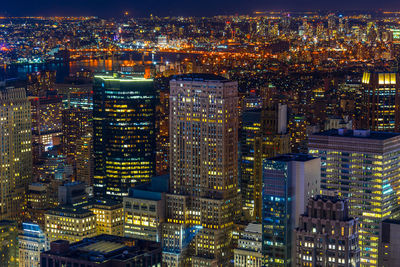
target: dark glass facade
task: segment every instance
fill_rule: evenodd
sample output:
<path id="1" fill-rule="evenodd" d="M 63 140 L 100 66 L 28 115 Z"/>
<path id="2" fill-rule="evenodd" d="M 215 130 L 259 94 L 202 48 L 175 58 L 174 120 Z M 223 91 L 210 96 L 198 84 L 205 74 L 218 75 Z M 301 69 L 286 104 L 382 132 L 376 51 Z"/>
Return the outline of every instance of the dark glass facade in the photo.
<path id="1" fill-rule="evenodd" d="M 94 175 L 94 189 L 96 195 L 119 199 L 128 195 L 128 189 L 144 182 L 149 182 L 155 171 L 155 105 L 156 95 L 153 85 L 153 80 L 149 79 L 129 77 L 122 77 L 116 73 L 112 75 L 96 75 L 94 79 L 93 114 L 95 166 Z"/>

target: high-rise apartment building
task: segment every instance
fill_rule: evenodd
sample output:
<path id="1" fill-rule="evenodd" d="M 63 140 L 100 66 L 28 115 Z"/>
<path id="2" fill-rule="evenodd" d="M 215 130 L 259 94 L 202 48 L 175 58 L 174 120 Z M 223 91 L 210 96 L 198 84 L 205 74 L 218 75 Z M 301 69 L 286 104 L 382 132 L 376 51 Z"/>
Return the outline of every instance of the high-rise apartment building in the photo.
<path id="1" fill-rule="evenodd" d="M 94 160 L 95 164 L 94 175 L 94 186 L 95 194 L 120 199 L 128 194 L 128 189 L 138 184 L 148 182 L 155 172 L 155 92 L 152 79 L 138 78 L 116 73 L 112 74 L 96 75 L 94 79 L 94 102 L 93 119 L 94 137 L 93 141 L 94 147 Z"/>
<path id="2" fill-rule="evenodd" d="M 234 250 L 234 267 L 261 267 L 263 262 L 262 247 L 262 224 L 255 224 L 251 223 L 246 227 L 244 231 L 240 233 L 240 237 L 238 241 L 238 246 Z"/>
<path id="3" fill-rule="evenodd" d="M 306 154 L 287 154 L 264 160 L 263 165 L 263 185 L 262 196 L 263 200 L 262 215 L 262 229 L 264 266 L 283 266 L 287 267 L 292 266 L 295 254 L 294 245 L 294 230 L 298 225 L 298 219 L 300 215 L 304 213 L 307 205 L 308 198 L 318 194 L 320 190 L 320 159 Z"/>
<path id="4" fill-rule="evenodd" d="M 31 124 L 30 103 L 27 98 L 24 88 L 5 87 L 0 84 L 0 149 L 1 153 L 0 158 L 0 219 L 10 219 L 17 220 L 23 211 L 26 191 L 31 181 L 32 171 L 31 131 Z"/>
<path id="5" fill-rule="evenodd" d="M 16 221 L 1 220 L 0 223 L 0 267 L 18 267 L 19 263 L 18 262 L 18 225 Z"/>
<path id="6" fill-rule="evenodd" d="M 359 243 L 361 251 L 361 266 L 377 266 L 378 262 L 379 232 L 380 224 L 382 220 L 398 215 L 399 205 L 396 190 L 399 186 L 400 176 L 400 134 L 384 132 L 372 132 L 368 130 L 353 130 L 339 129 L 314 134 L 309 137 L 309 150 L 310 154 L 321 157 L 321 185 L 322 189 L 336 190 L 341 197 L 349 198 L 350 206 L 350 216 L 360 219 Z"/>
<path id="7" fill-rule="evenodd" d="M 19 267 L 27 267 L 40 266 L 40 253 L 45 251 L 49 249 L 49 243 L 44 233 L 41 229 L 39 225 L 31 223 L 22 223 L 22 232 L 18 235 L 19 251 Z"/>
<path id="8" fill-rule="evenodd" d="M 364 113 L 361 119 L 363 128 L 375 131 L 400 132 L 400 111 L 399 107 L 400 95 L 399 91 L 400 89 L 400 77 L 398 73 L 392 72 L 365 72 L 362 77 L 363 91 L 363 102 L 362 104 Z"/>
<path id="9" fill-rule="evenodd" d="M 195 266 L 227 266 L 233 257 L 232 238 L 233 224 L 240 211 L 237 201 L 238 153 L 238 88 L 236 83 L 219 76 L 208 74 L 190 74 L 172 77 L 170 84 L 170 193 L 166 197 L 166 213 L 167 221 L 163 226 L 163 261 L 169 266 L 184 266 L 189 263 Z"/>
<path id="10" fill-rule="evenodd" d="M 323 196 L 319 195 L 309 199 L 306 213 L 301 215 L 299 219 L 299 226 L 295 231 L 296 257 L 292 266 L 337 266 L 358 267 L 360 263 L 360 252 L 358 242 L 358 220 L 353 218 L 349 217 L 349 204 L 347 199 L 343 200 L 336 196 Z"/>

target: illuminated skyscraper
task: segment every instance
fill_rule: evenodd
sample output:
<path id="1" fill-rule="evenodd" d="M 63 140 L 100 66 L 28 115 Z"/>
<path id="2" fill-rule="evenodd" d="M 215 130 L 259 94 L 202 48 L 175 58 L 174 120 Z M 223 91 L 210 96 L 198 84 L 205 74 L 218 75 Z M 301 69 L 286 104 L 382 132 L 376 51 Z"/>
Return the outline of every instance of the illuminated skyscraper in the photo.
<path id="1" fill-rule="evenodd" d="M 1 148 L 0 165 L 0 219 L 10 219 L 17 220 L 22 213 L 22 209 L 24 208 L 25 194 L 29 184 L 31 183 L 32 167 L 31 136 L 31 123 L 30 104 L 26 95 L 24 88 L 2 87 L 0 83 L 0 150 Z"/>
<path id="2" fill-rule="evenodd" d="M 364 113 L 361 119 L 363 128 L 375 131 L 400 132 L 400 107 L 399 109 L 400 101 L 400 77 L 398 73 L 380 72 L 365 72 L 362 79 L 363 89 L 363 109 Z"/>
<path id="3" fill-rule="evenodd" d="M 78 108 L 70 108 L 62 110 L 62 128 L 63 136 L 62 140 L 63 150 L 64 154 L 75 159 L 77 148 L 77 143 L 80 138 L 90 132 L 91 130 L 92 113 L 91 110 L 86 110 Z"/>
<path id="4" fill-rule="evenodd" d="M 296 252 L 293 266 L 337 266 L 358 267 L 360 263 L 360 253 L 358 241 L 358 220 L 353 218 L 349 217 L 349 203 L 347 199 L 343 200 L 336 196 L 323 196 L 319 195 L 309 199 L 307 207 L 306 213 L 301 215 L 299 221 L 299 226 L 295 231 L 296 244 L 295 246 Z"/>
<path id="5" fill-rule="evenodd" d="M 398 215 L 399 207 L 399 198 L 396 191 L 398 190 L 400 181 L 400 139 L 400 134 L 384 132 L 371 132 L 367 130 L 353 130 L 340 129 L 314 134 L 309 137 L 309 153 L 321 158 L 321 187 L 325 189 L 336 190 L 341 197 L 349 198 L 350 206 L 350 216 L 360 219 L 360 236 L 359 241 L 361 252 L 361 266 L 378 266 L 378 257 L 379 231 L 381 221 Z"/>
<path id="6" fill-rule="evenodd" d="M 293 257 L 295 256 L 293 231 L 298 225 L 298 218 L 306 209 L 308 198 L 318 194 L 320 189 L 320 159 L 306 154 L 287 154 L 264 160 L 263 165 L 262 214 L 262 235 L 263 243 L 262 248 L 264 259 L 264 266 L 278 267 L 290 267 L 293 263 Z"/>
<path id="7" fill-rule="evenodd" d="M 287 131 L 287 106 L 279 103 L 273 104 L 269 104 L 263 103 L 262 109 L 244 111 L 242 115 L 242 126 L 240 134 L 240 149 L 241 153 L 240 161 L 241 165 L 240 170 L 240 182 L 242 197 L 244 205 L 244 213 L 246 218 L 251 221 L 255 220 L 261 223 L 262 195 L 261 197 L 262 185 L 262 161 L 267 158 L 274 157 L 281 154 L 286 154 L 290 152 L 290 137 Z"/>
<path id="8" fill-rule="evenodd" d="M 157 133 L 156 140 L 157 144 L 156 145 L 157 149 L 156 162 L 156 171 L 157 175 L 163 175 L 169 172 L 169 91 L 163 90 L 165 91 L 160 91 L 159 98 L 159 102 L 156 109 L 157 111 Z"/>
<path id="9" fill-rule="evenodd" d="M 137 184 L 148 182 L 155 173 L 155 92 L 152 79 L 139 78 L 123 76 L 116 73 L 112 75 L 96 75 L 94 79 L 94 106 L 93 115 L 95 167 L 94 172 L 94 184 L 95 194 L 120 199 L 128 194 L 128 189 Z"/>
<path id="10" fill-rule="evenodd" d="M 233 258 L 232 237 L 233 223 L 240 210 L 237 202 L 238 152 L 238 87 L 236 82 L 229 81 L 222 77 L 208 74 L 190 74 L 173 77 L 170 83 L 170 176 L 170 193 L 166 197 L 166 213 L 167 221 L 163 226 L 163 260 L 167 266 L 184 266 L 189 263 L 195 266 L 227 266 Z"/>

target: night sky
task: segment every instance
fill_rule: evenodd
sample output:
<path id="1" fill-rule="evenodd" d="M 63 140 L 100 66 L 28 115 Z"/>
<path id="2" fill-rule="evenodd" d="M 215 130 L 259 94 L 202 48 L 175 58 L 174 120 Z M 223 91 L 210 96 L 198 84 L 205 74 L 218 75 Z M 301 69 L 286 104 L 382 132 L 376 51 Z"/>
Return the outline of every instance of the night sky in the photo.
<path id="1" fill-rule="evenodd" d="M 188 16 L 192 15 L 197 16 L 206 16 L 230 14 L 247 14 L 257 10 L 310 10 L 327 9 L 331 10 L 335 9 L 346 10 L 371 10 L 375 9 L 396 10 L 400 10 L 400 0 L 195 0 L 171 0 L 167 1 L 163 0 L 107 0 L 0 0 L 0 14 L 11 16 L 42 15 L 93 15 L 101 17 L 113 17 L 120 16 L 126 10 L 130 12 L 133 16 L 139 17 L 148 16 L 152 14 L 159 16 L 179 15 Z"/>

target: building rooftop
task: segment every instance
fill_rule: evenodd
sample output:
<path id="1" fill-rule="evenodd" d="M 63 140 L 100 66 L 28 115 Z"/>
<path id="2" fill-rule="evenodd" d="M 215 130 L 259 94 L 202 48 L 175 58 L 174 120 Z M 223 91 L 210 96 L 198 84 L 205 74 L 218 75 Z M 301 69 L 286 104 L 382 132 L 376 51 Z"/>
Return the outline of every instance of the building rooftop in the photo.
<path id="1" fill-rule="evenodd" d="M 382 223 L 392 224 L 396 224 L 400 225 L 400 220 L 390 219 L 385 219 L 387 220 L 383 220 Z"/>
<path id="2" fill-rule="evenodd" d="M 303 162 L 311 160 L 318 158 L 308 154 L 296 153 L 290 153 L 288 154 L 281 155 L 271 158 L 270 158 L 266 160 L 277 161 L 287 162 L 292 161 L 299 161 Z"/>
<path id="3" fill-rule="evenodd" d="M 336 129 L 331 129 L 333 130 L 329 130 L 318 133 L 314 133 L 313 135 L 321 136 L 340 137 L 356 138 L 361 139 L 365 139 L 384 140 L 389 139 L 395 137 L 400 136 L 400 133 L 388 132 L 380 132 L 365 130 L 356 130 Z"/>
<path id="4" fill-rule="evenodd" d="M 251 223 L 245 228 L 245 232 L 259 233 L 260 235 L 262 232 L 262 224 Z"/>
<path id="5" fill-rule="evenodd" d="M 135 257 L 149 253 L 161 253 L 161 247 L 160 243 L 150 241 L 103 234 L 90 238 L 86 238 L 81 241 L 75 243 L 69 244 L 68 241 L 58 240 L 51 243 L 51 250 L 42 253 L 42 255 L 54 255 L 63 258 L 71 258 L 75 260 L 80 260 L 92 262 L 99 264 L 109 262 L 109 266 L 113 266 L 113 261 L 122 261 L 124 262 Z"/>
<path id="6" fill-rule="evenodd" d="M 224 77 L 212 74 L 194 73 L 190 74 L 186 74 L 178 75 L 174 75 L 171 80 L 182 81 L 224 81 L 228 81 L 228 79 L 224 78 Z"/>

